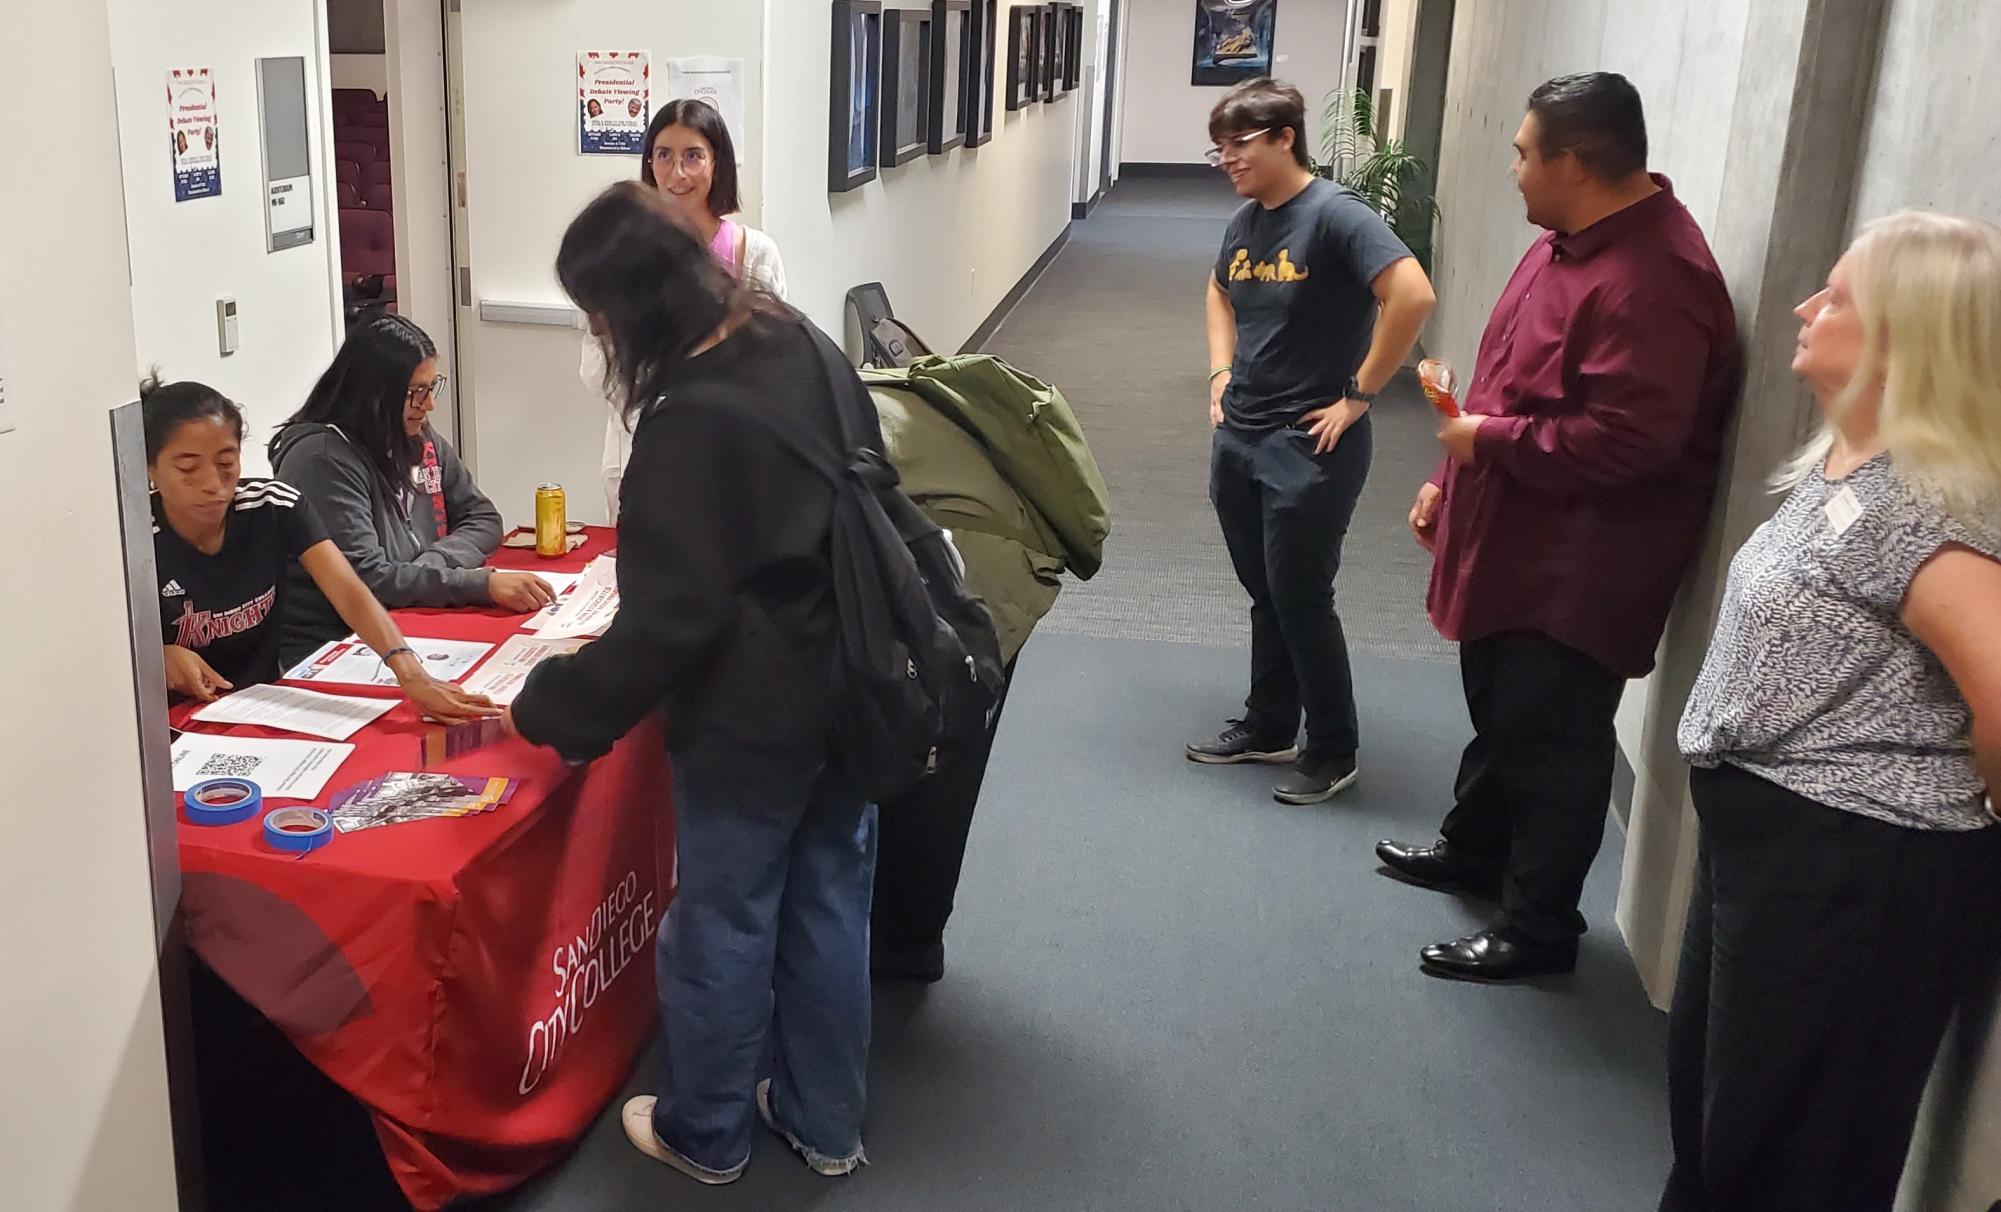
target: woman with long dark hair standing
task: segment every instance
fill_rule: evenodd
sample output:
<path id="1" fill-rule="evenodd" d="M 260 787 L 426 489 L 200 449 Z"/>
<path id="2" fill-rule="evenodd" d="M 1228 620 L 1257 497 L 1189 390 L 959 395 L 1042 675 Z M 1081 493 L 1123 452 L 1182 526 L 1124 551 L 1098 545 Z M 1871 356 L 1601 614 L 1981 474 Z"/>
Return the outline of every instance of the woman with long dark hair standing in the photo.
<path id="1" fill-rule="evenodd" d="M 778 248 L 768 235 L 734 218 L 741 208 L 737 160 L 732 139 L 720 112 L 707 101 L 689 98 L 669 101 L 655 113 L 644 138 L 640 180 L 653 189 L 726 270 L 745 285 L 783 300 L 786 296 L 786 278 Z M 595 338 L 586 336 L 580 373 L 587 386 L 605 392 L 613 407 L 606 434 L 602 467 L 610 517 L 615 523 L 619 509 L 619 488 L 631 449 L 632 435 L 623 406 L 607 378 L 603 349 Z"/>
<path id="2" fill-rule="evenodd" d="M 828 553 L 834 489 L 765 426 L 771 417 L 842 457 L 833 372 L 854 375 L 826 337 L 776 298 L 742 289 L 651 189 L 630 181 L 601 194 L 568 228 L 558 257 L 558 277 L 607 350 L 611 379 L 633 425 L 632 472 L 624 485 L 617 570 L 621 609 L 601 640 L 537 667 L 506 717 L 519 735 L 581 761 L 598 755 L 650 713 L 663 715 L 671 758 L 679 887 L 659 935 L 657 963 L 666 1067 L 657 1092 L 626 1103 L 624 1129 L 640 1150 L 705 1184 L 733 1182 L 747 1163 L 755 1114 L 824 1176 L 859 1167 L 869 1031 L 868 924 L 877 817 L 829 743 L 836 615 Z M 768 1080 L 757 1080 L 768 1034 L 773 1062 Z M 863 439 L 881 443 L 871 415 Z"/>
<path id="3" fill-rule="evenodd" d="M 428 417 L 444 378 L 437 372 L 436 347 L 420 327 L 402 316 L 377 312 L 357 324 L 298 412 L 280 427 L 269 448 L 276 476 L 302 491 L 351 565 L 386 608 L 493 606 L 520 612 L 536 611 L 554 599 L 548 583 L 530 573 L 486 569 L 483 565 L 504 535 L 499 512 L 476 486 L 452 447 L 430 427 Z M 345 625 L 311 581 L 296 574 L 283 625 L 282 654 L 287 662 L 305 657 L 321 644 L 346 634 Z"/>

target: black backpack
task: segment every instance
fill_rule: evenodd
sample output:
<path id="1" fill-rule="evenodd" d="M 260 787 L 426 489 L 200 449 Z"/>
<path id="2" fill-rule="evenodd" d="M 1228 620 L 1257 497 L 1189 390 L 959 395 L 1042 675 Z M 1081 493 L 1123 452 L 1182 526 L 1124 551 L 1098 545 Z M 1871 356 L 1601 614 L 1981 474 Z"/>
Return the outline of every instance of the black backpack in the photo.
<path id="1" fill-rule="evenodd" d="M 815 348 L 833 400 L 846 462 L 776 418 L 760 413 L 754 418 L 831 484 L 836 492 L 829 548 L 838 623 L 834 730 L 842 766 L 877 804 L 894 799 L 960 749 L 978 745 L 989 727 L 1005 678 L 992 619 L 984 604 L 966 588 L 963 563 L 944 531 L 921 512 L 900 489 L 898 472 L 864 436 L 874 430 L 874 404 L 845 358 L 810 323 L 800 327 Z"/>

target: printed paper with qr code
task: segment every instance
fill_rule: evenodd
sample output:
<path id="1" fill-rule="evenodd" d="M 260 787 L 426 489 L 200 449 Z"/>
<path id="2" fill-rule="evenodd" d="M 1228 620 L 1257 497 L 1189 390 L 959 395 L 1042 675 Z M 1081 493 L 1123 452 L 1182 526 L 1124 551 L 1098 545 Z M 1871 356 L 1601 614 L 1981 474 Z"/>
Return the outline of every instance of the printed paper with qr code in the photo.
<path id="1" fill-rule="evenodd" d="M 351 744 L 220 736 L 184 732 L 172 747 L 173 790 L 181 793 L 202 780 L 225 777 L 245 778 L 257 783 L 266 799 L 317 799 L 334 773 L 355 749 Z"/>

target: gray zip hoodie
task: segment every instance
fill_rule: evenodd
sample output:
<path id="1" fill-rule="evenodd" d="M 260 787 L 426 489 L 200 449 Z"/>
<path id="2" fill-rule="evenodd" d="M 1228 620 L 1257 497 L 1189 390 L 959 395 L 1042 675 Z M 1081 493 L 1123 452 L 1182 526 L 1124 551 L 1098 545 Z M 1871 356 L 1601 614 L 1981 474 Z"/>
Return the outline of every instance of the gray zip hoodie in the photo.
<path id="1" fill-rule="evenodd" d="M 446 513 L 446 536 L 440 539 L 432 497 L 408 485 L 399 491 L 386 482 L 370 460 L 335 426 L 305 422 L 283 429 L 273 447 L 274 476 L 298 489 L 314 507 L 330 536 L 363 581 L 386 608 L 488 605 L 488 571 L 481 565 L 500 544 L 504 530 L 498 510 L 478 489 L 450 444 L 427 429 L 425 435 L 435 443 Z M 281 658 L 286 669 L 326 642 L 351 632 L 302 567 L 291 568 L 281 635 Z"/>

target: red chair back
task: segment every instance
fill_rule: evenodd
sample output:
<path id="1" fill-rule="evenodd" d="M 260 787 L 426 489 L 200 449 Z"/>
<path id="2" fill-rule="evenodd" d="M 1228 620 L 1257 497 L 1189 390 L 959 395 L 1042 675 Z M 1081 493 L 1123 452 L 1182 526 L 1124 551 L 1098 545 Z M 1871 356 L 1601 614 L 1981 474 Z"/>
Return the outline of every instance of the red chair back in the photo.
<path id="1" fill-rule="evenodd" d="M 389 212 L 393 211 L 393 191 L 390 183 L 385 181 L 368 188 L 362 196 L 363 204 L 371 211 Z"/>
<path id="2" fill-rule="evenodd" d="M 352 278 L 376 275 L 392 276 L 395 272 L 394 237 L 393 218 L 389 212 L 364 209 L 345 209 L 339 213 L 341 259 L 343 273 Z"/>
<path id="3" fill-rule="evenodd" d="M 350 161 L 357 165 L 371 163 L 379 158 L 376 147 L 369 142 L 337 140 L 334 145 L 334 151 L 337 161 Z"/>
<path id="4" fill-rule="evenodd" d="M 360 198 L 355 184 L 348 180 L 337 180 L 337 205 L 341 208 L 353 208 L 361 205 Z"/>

